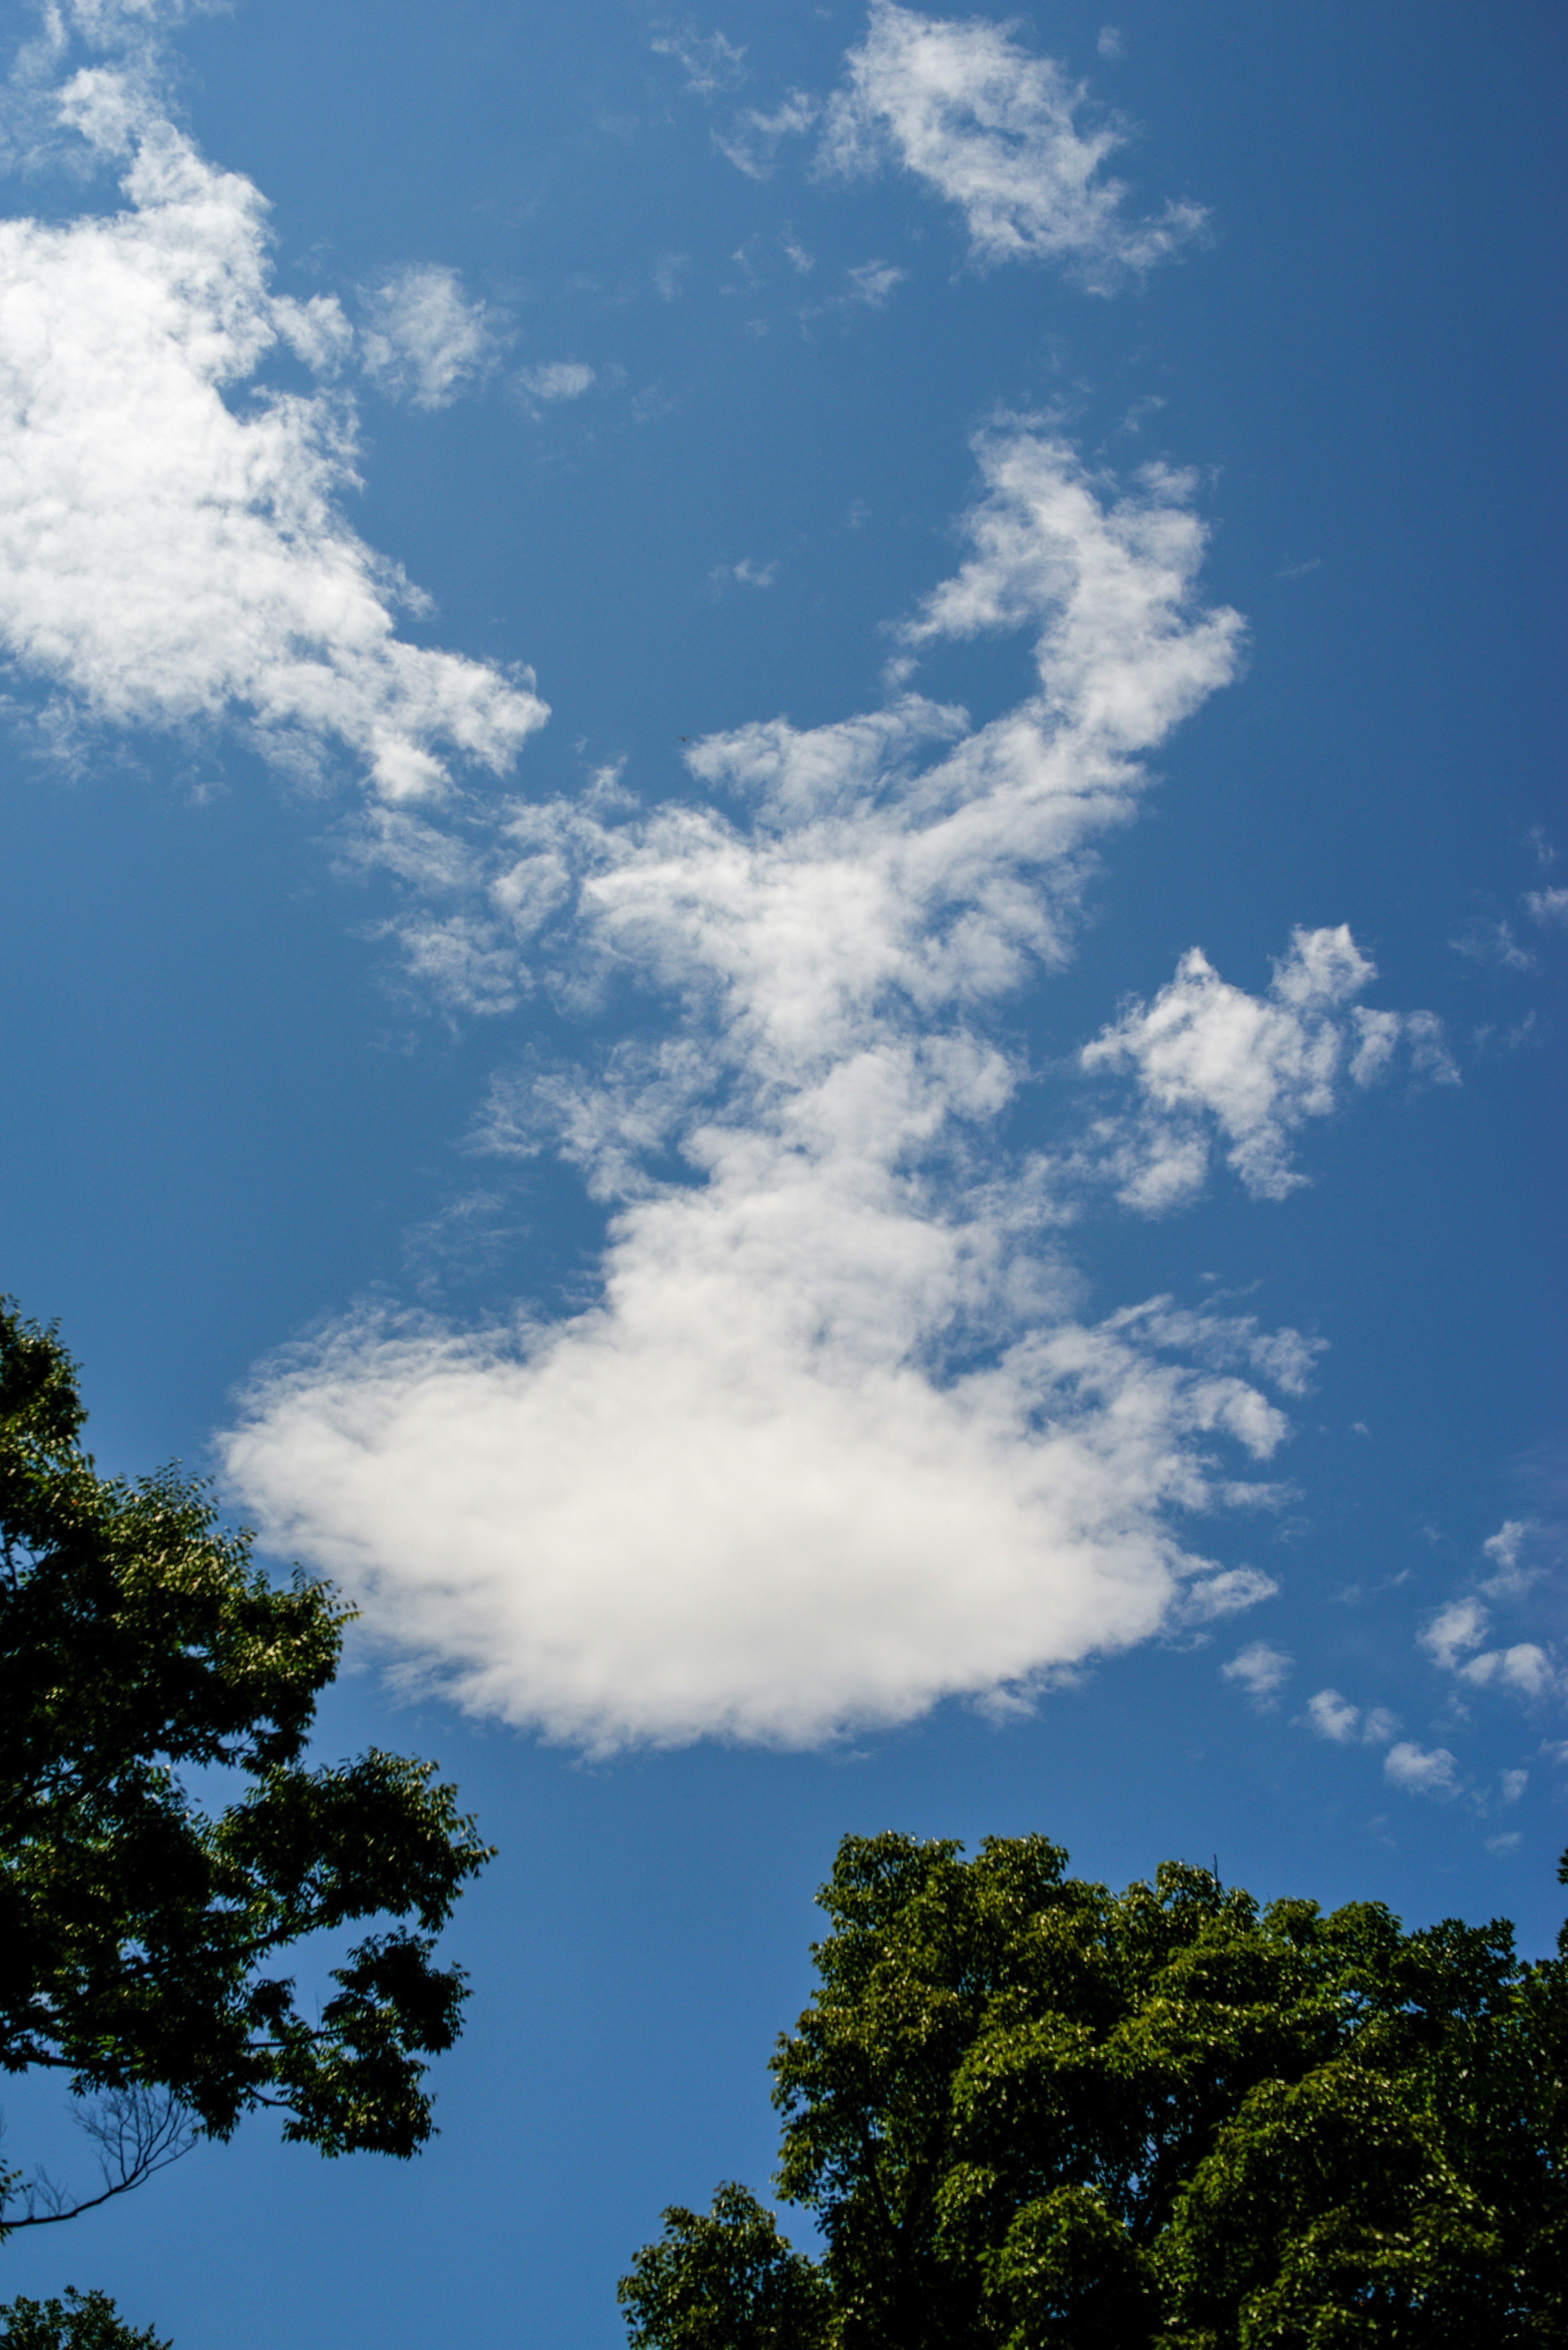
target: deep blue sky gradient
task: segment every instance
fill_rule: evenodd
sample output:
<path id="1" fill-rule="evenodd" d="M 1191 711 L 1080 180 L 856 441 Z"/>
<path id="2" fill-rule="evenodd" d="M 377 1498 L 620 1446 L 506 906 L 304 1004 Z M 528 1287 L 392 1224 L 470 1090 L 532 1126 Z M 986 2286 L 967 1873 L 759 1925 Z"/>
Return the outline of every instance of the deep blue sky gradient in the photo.
<path id="1" fill-rule="evenodd" d="M 364 1659 L 324 1710 L 324 1753 L 377 1742 L 437 1755 L 502 1851 L 450 1938 L 476 1985 L 466 2039 L 439 2071 L 441 2141 L 409 2168 L 281 2148 L 265 2119 L 105 2214 L 5 2246 L 0 2291 L 101 2283 L 186 2350 L 524 2341 L 609 2350 L 615 2278 L 670 2200 L 704 2202 L 721 2177 L 765 2186 L 774 2142 L 764 2060 L 806 1995 L 813 1891 L 846 1828 L 961 1836 L 1044 1829 L 1086 1874 L 1120 1883 L 1180 1854 L 1267 1895 L 1385 1898 L 1410 1920 L 1506 1911 L 1541 1952 L 1559 1924 L 1568 1771 L 1540 1757 L 1568 1728 L 1483 1694 L 1464 1733 L 1467 1773 L 1529 1766 L 1531 1788 L 1506 1823 L 1387 1787 L 1373 1751 L 1312 1741 L 1295 1702 L 1321 1682 L 1397 1709 L 1417 1739 L 1459 1737 L 1415 1633 L 1425 1613 L 1475 1579 L 1481 1541 L 1511 1516 L 1559 1544 L 1519 1637 L 1565 1642 L 1562 1048 L 1568 934 L 1533 933 L 1528 972 L 1454 950 L 1568 865 L 1563 771 L 1562 11 L 1552 5 L 1262 8 L 1231 0 L 1118 6 L 1125 57 L 1096 57 L 1103 6 L 1037 12 L 1033 36 L 1141 126 L 1117 166 L 1148 204 L 1189 195 L 1213 208 L 1212 242 L 1110 303 L 1031 269 L 966 272 L 959 224 L 906 182 L 814 184 L 802 147 L 761 184 L 733 170 L 642 8 L 250 3 L 182 35 L 182 104 L 200 145 L 271 198 L 283 288 L 349 292 L 411 259 L 448 263 L 517 323 L 510 367 L 580 358 L 601 371 L 591 395 L 534 419 L 503 384 L 428 418 L 363 395 L 361 531 L 435 597 L 416 639 L 534 665 L 554 719 L 523 755 L 524 787 L 545 795 L 613 758 L 649 802 L 690 791 L 677 739 L 786 711 L 802 726 L 875 705 L 891 622 L 953 566 L 952 522 L 975 484 L 966 436 L 997 409 L 1050 409 L 1104 463 L 1195 465 L 1214 533 L 1204 591 L 1249 617 L 1248 668 L 1176 738 L 1139 823 L 1107 840 L 1077 959 L 1020 1009 L 1044 1074 L 1199 943 L 1227 979 L 1258 991 L 1293 924 L 1349 923 L 1383 973 L 1372 1000 L 1443 1015 L 1463 1087 L 1382 1090 L 1303 1139 L 1310 1188 L 1270 1204 L 1224 1180 L 1186 1215 L 1147 1224 L 1106 1211 L 1075 1235 L 1096 1306 L 1227 1293 L 1331 1342 L 1285 1465 L 1302 1497 L 1282 1524 L 1241 1523 L 1213 1539 L 1283 1586 L 1236 1637 L 1275 1639 L 1301 1660 L 1282 1709 L 1260 1715 L 1216 1671 L 1226 1644 L 1152 1646 L 1099 1668 L 1001 1730 L 959 1705 L 836 1754 L 774 1754 L 714 1746 L 594 1764 L 428 1703 L 400 1707 Z M 291 792 L 242 748 L 126 738 L 70 778 L 5 738 L 0 937 L 7 1141 L 0 1165 L 1 1281 L 79 1353 L 100 1463 L 128 1472 L 175 1455 L 198 1467 L 257 1359 L 369 1294 L 469 1317 L 588 1294 L 603 1217 L 562 1170 L 477 1163 L 459 1147 L 494 1069 L 577 1047 L 543 998 L 502 1024 L 445 1021 L 400 989 L 373 928 L 389 900 L 333 868 L 339 802 Z M 732 5 L 714 20 L 749 52 L 752 103 L 830 84 L 863 19 L 852 9 Z M 920 682 L 989 716 L 1019 692 L 1026 654 L 1012 640 L 933 651 Z M 799 310 L 873 255 L 909 271 L 885 310 Z M 13 209 L 66 214 L 114 193 L 39 181 L 9 187 Z M 1049 1142 L 1064 1097 L 1044 1081 L 1015 1111 L 1017 1135 Z M 54 2122 L 22 2087 L 5 2095 L 12 2155 Z M 765 593 L 710 582 L 743 556 L 780 566 Z M 651 291 L 664 253 L 691 255 L 678 300 Z M 782 255 L 786 226 L 819 258 L 806 279 Z"/>

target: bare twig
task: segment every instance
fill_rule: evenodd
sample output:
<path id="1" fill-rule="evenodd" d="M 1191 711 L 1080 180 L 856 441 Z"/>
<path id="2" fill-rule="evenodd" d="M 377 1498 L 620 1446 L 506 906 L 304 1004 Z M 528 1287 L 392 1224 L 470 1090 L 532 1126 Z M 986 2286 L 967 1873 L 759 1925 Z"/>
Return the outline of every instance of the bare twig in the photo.
<path id="1" fill-rule="evenodd" d="M 99 2192 L 73 2199 L 69 2189 L 39 2167 L 28 2178 L 19 2173 L 0 2173 L 0 2236 L 18 2229 L 68 2220 L 132 2189 L 191 2151 L 201 2133 L 186 2108 L 166 2092 L 135 2086 L 104 2092 L 78 2115 L 78 2125 L 99 2147 L 99 2165 L 105 2184 Z M 11 2217 L 10 2207 L 19 2201 L 19 2215 Z"/>

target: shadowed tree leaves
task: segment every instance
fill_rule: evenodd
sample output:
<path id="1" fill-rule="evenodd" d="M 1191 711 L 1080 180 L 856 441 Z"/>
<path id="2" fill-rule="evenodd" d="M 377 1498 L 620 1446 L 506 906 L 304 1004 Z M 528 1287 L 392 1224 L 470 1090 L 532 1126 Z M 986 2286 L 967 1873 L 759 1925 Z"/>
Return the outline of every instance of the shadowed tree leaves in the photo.
<path id="1" fill-rule="evenodd" d="M 1542 2346 L 1568 2336 L 1568 2145 L 1564 2139 L 1565 1962 L 1521 1965 L 1507 1921 L 1407 1932 L 1380 1904 L 1355 1903 L 1328 1916 L 1308 1900 L 1260 1905 L 1204 1870 L 1173 1863 L 1121 1894 L 1066 1875 L 1064 1852 L 1038 1837 L 992 1840 L 969 1862 L 953 1843 L 846 1837 L 821 1899 L 831 1930 L 815 1949 L 817 1991 L 773 2064 L 783 2128 L 778 2189 L 815 2216 L 825 2251 L 812 2272 L 826 2314 L 801 2340 L 835 2350 L 1321 2350 L 1330 2345 Z M 645 2350 L 699 2350 L 732 2282 L 717 2205 L 713 2223 L 672 2212 L 656 2272 L 644 2253 L 623 2288 Z M 768 2216 L 752 2204 L 775 2262 L 789 2257 Z"/>
<path id="2" fill-rule="evenodd" d="M 665 2212 L 665 2240 L 638 2253 L 631 2272 L 618 2287 L 633 2342 L 653 2345 L 674 2341 L 692 2350 L 818 2350 L 826 2343 L 832 2302 L 826 2282 L 813 2263 L 793 2251 L 778 2232 L 774 2219 L 743 2187 L 732 2183 L 720 2188 L 708 2216 L 673 2206 Z"/>
<path id="3" fill-rule="evenodd" d="M 5 2330 L 0 2334 L 0 2350 L 171 2350 L 171 2345 L 150 2330 L 134 2330 L 119 2317 L 112 2301 L 99 2291 L 78 2295 L 74 2288 L 67 2288 L 64 2298 L 39 2303 L 22 2296 L 0 2309 Z"/>
<path id="4" fill-rule="evenodd" d="M 276 1588 L 253 1563 L 248 1536 L 222 1530 L 206 1490 L 172 1470 L 130 1482 L 100 1478 L 79 1440 L 84 1418 L 74 1366 L 57 1338 L 0 1305 L 0 2071 L 57 2071 L 123 2147 L 105 2162 L 106 2192 L 144 2177 L 171 2126 L 226 2137 L 245 2111 L 270 2106 L 285 2114 L 285 2134 L 334 2154 L 359 2148 L 408 2157 L 432 2129 L 424 2059 L 452 2044 L 466 1990 L 462 1970 L 435 1965 L 435 1939 L 488 1851 L 430 1764 L 373 1751 L 337 1766 L 313 1767 L 303 1759 L 318 1697 L 337 1671 L 347 1609 L 318 1582 Z M 301 1939 L 380 1919 L 330 1971 L 335 1989 L 313 2019 L 282 1963 Z M 37 2179 L 21 2209 L 0 2207 L 0 2227 L 46 2223 L 81 2209 Z M 236 1800 L 209 1814 L 192 1791 L 223 1771 L 237 1774 Z"/>

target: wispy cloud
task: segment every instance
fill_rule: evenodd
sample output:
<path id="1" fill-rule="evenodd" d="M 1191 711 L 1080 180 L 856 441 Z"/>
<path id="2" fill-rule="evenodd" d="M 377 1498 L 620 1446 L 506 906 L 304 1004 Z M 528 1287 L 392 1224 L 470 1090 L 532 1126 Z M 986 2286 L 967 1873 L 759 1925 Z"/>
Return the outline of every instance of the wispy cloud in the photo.
<path id="1" fill-rule="evenodd" d="M 1233 1613 L 1273 1588 L 1255 1569 L 1216 1567 L 1187 1545 L 1188 1513 L 1272 1497 L 1246 1468 L 1276 1453 L 1286 1420 L 1242 1369 L 1299 1388 L 1312 1357 L 1305 1341 L 1159 1305 L 1093 1322 L 1082 1315 L 1047 1168 L 1005 1159 L 994 1133 L 1022 1074 L 985 1013 L 1070 940 L 1086 841 L 1127 815 L 1144 782 L 1141 756 L 1232 671 L 1239 623 L 1196 600 L 1204 534 L 1173 476 L 1110 497 L 1059 440 L 1017 426 L 980 442 L 984 487 L 970 525 L 990 546 L 990 612 L 1035 633 L 1041 690 L 988 726 L 903 691 L 883 710 L 803 732 L 780 718 L 695 744 L 689 762 L 715 799 L 640 813 L 562 803 L 515 809 L 460 915 L 485 954 L 530 951 L 564 1002 L 610 1003 L 626 983 L 680 1007 L 663 1037 L 634 1034 L 598 1064 L 499 1083 L 481 1141 L 493 1149 L 563 1151 L 612 1211 L 600 1303 L 564 1320 L 480 1334 L 360 1319 L 264 1376 L 224 1451 L 231 1484 L 277 1543 L 347 1577 L 379 1630 L 468 1704 L 594 1747 L 713 1735 L 809 1743 L 857 1723 L 906 1720 L 946 1695 L 1026 1697 L 1054 1671 L 1176 1623 Z M 915 618 L 912 639 L 978 622 L 976 597 L 945 589 Z"/>
<path id="2" fill-rule="evenodd" d="M 1068 265 L 1093 291 L 1106 293 L 1177 254 L 1206 224 L 1202 206 L 1173 202 L 1154 220 L 1128 215 L 1124 184 L 1103 176 L 1105 163 L 1128 134 L 1110 120 L 1090 120 L 1085 91 L 1055 61 L 1029 53 L 1009 26 L 980 18 L 939 20 L 881 0 L 873 0 L 867 38 L 846 57 L 846 79 L 825 110 L 820 167 L 842 174 L 871 171 L 891 162 L 922 180 L 964 213 L 973 263 L 982 267 L 1020 259 Z"/>
<path id="3" fill-rule="evenodd" d="M 467 297 L 457 271 L 437 265 L 410 265 L 364 296 L 366 322 L 359 339 L 363 370 L 389 397 L 405 400 L 417 410 L 431 411 L 446 407 L 495 369 L 505 338 L 485 303 Z"/>
<path id="4" fill-rule="evenodd" d="M 547 405 L 576 400 L 589 391 L 596 380 L 596 369 L 586 362 L 560 360 L 540 364 L 519 370 L 513 381 L 525 401 Z"/>
<path id="5" fill-rule="evenodd" d="M 1365 1712 L 1330 1687 L 1315 1692 L 1307 1701 L 1305 1720 L 1317 1735 L 1333 1742 L 1386 1744 L 1396 1736 L 1399 1724 L 1397 1717 L 1385 1708 L 1370 1708 Z"/>
<path id="6" fill-rule="evenodd" d="M 725 133 L 712 132 L 714 144 L 743 174 L 760 182 L 771 176 L 779 146 L 784 140 L 805 135 L 818 120 L 821 110 L 818 102 L 801 90 L 792 90 L 772 112 L 747 109 L 737 114 Z"/>
<path id="7" fill-rule="evenodd" d="M 1523 1591 L 1535 1578 L 1535 1571 L 1521 1565 L 1521 1554 L 1534 1529 L 1532 1521 L 1506 1519 L 1496 1534 L 1483 1541 L 1482 1553 L 1492 1564 L 1492 1574 L 1480 1586 L 1484 1596 L 1494 1598 L 1513 1596 Z"/>
<path id="8" fill-rule="evenodd" d="M 848 269 L 846 274 L 849 301 L 874 308 L 884 308 L 893 289 L 905 280 L 907 274 L 903 269 L 880 259 L 873 259 Z"/>
<path id="9" fill-rule="evenodd" d="M 1411 1793 L 1443 1798 L 1459 1794 L 1460 1785 L 1457 1759 L 1449 1748 L 1424 1749 L 1413 1742 L 1400 1742 L 1390 1747 L 1384 1762 L 1385 1774 L 1396 1784 Z"/>
<path id="10" fill-rule="evenodd" d="M 718 590 L 734 583 L 760 589 L 770 588 L 774 582 L 778 570 L 777 560 L 761 565 L 750 557 L 742 557 L 737 562 L 717 566 L 709 573 L 710 584 Z"/>
<path id="11" fill-rule="evenodd" d="M 733 45 L 721 30 L 701 36 L 690 26 L 662 31 L 650 41 L 653 52 L 672 57 L 682 68 L 688 89 L 705 98 L 734 88 L 747 78 L 745 44 Z"/>
<path id="12" fill-rule="evenodd" d="M 1294 1668 L 1292 1657 L 1261 1639 L 1246 1646 L 1220 1669 L 1223 1677 L 1241 1685 L 1259 1711 L 1272 1711 L 1277 1703 L 1278 1694 Z"/>
<path id="13" fill-rule="evenodd" d="M 1524 903 L 1532 920 L 1544 927 L 1568 927 L 1568 888 L 1555 887 L 1526 893 Z"/>
<path id="14" fill-rule="evenodd" d="M 1442 1083 L 1459 1082 L 1436 1015 L 1370 1010 L 1352 1003 L 1377 974 L 1343 926 L 1295 932 L 1264 996 L 1255 997 L 1222 980 L 1199 948 L 1181 957 L 1175 979 L 1149 1003 L 1136 1003 L 1080 1053 L 1085 1071 L 1130 1074 L 1142 1097 L 1137 1112 L 1096 1128 L 1089 1157 L 1127 1205 L 1156 1213 L 1191 1200 L 1208 1179 L 1210 1124 L 1224 1138 L 1227 1160 L 1253 1196 L 1278 1199 L 1307 1180 L 1292 1162 L 1293 1138 L 1306 1119 L 1332 1114 L 1353 1088 L 1365 1088 L 1386 1073 L 1397 1049 L 1407 1054 L 1412 1070 Z"/>
<path id="15" fill-rule="evenodd" d="M 214 168 L 161 117 L 138 79 L 98 66 L 77 73 L 53 99 L 57 117 L 96 159 L 120 164 L 126 209 L 56 224 L 19 218 L 0 224 L 0 319 L 8 359 L 0 395 L 8 460 L 0 513 L 0 641 L 23 671 L 57 690 L 57 720 L 171 726 L 238 720 L 274 759 L 315 769 L 329 750 L 348 750 L 389 801 L 441 792 L 452 752 L 502 771 L 546 712 L 528 684 L 484 664 L 399 640 L 396 606 L 421 607 L 418 591 L 348 528 L 339 501 L 355 484 L 353 411 L 335 392 L 237 394 L 281 343 L 320 368 L 342 358 L 349 330 L 334 301 L 290 302 L 271 290 L 265 203 L 248 180 Z"/>

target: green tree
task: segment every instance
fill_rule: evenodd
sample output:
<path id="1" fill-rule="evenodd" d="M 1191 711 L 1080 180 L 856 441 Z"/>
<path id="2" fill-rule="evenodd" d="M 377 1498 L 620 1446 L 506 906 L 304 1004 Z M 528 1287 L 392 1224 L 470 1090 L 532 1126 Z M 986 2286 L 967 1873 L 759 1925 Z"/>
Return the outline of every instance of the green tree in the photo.
<path id="1" fill-rule="evenodd" d="M 1507 1921 L 1407 1932 L 1382 1905 L 1355 1903 L 1327 1916 L 1310 1900 L 1260 1905 L 1205 1870 L 1173 1863 L 1121 1894 L 1065 1874 L 1066 1855 L 1040 1837 L 990 1840 L 970 1862 L 953 1843 L 847 1836 L 820 1897 L 831 1930 L 815 1949 L 818 1988 L 772 2063 L 783 2127 L 778 2190 L 815 2216 L 825 2249 L 813 2275 L 826 2316 L 806 2340 L 860 2350 L 1328 2350 L 1328 2345 L 1542 2346 L 1568 2339 L 1568 1965 L 1520 1963 Z M 623 2287 L 643 2350 L 701 2350 L 733 2282 L 722 2228 L 673 2212 L 653 2270 L 645 2252 Z M 774 2235 L 770 2257 L 801 2259 Z"/>
<path id="2" fill-rule="evenodd" d="M 815 2350 L 824 2342 L 832 2307 L 826 2283 L 812 2262 L 788 2247 L 769 2214 L 744 2188 L 730 2182 L 717 2191 L 711 2214 L 701 2216 L 677 2206 L 665 2210 L 665 2240 L 640 2251 L 618 2290 L 634 2342 L 652 2345 L 676 2341 L 691 2350 Z"/>
<path id="3" fill-rule="evenodd" d="M 246 2111 L 270 2106 L 284 2114 L 284 2135 L 333 2155 L 358 2148 L 409 2157 L 431 2133 L 425 2058 L 452 2046 L 466 1994 L 463 1970 L 434 1963 L 435 1939 L 488 1851 L 431 1764 L 374 1751 L 334 1766 L 303 1760 L 318 1696 L 335 1676 L 348 1611 L 327 1586 L 302 1577 L 279 1589 L 253 1563 L 248 1536 L 222 1530 L 207 1491 L 172 1469 L 130 1483 L 100 1476 L 80 1441 L 84 1417 L 75 1366 L 57 1339 L 0 1300 L 0 2071 L 57 2073 L 78 2100 L 102 2160 L 103 2190 L 74 2197 L 40 2174 L 0 2176 L 0 2230 L 55 2222 L 133 2186 L 202 2135 L 225 2139 Z M 336 1989 L 312 2021 L 282 1964 L 301 1939 L 378 1920 L 330 1971 Z M 192 1788 L 218 1786 L 231 1772 L 235 1801 L 209 1812 Z M 97 2304 L 83 2303 L 69 2323 L 98 2323 Z"/>
<path id="4" fill-rule="evenodd" d="M 171 2350 L 171 2345 L 150 2330 L 135 2331 L 119 2318 L 113 2302 L 99 2291 L 79 2295 L 74 2288 L 67 2288 L 64 2303 L 53 2298 L 42 2303 L 21 2296 L 0 2309 L 5 2330 L 0 2335 L 0 2350 Z"/>

